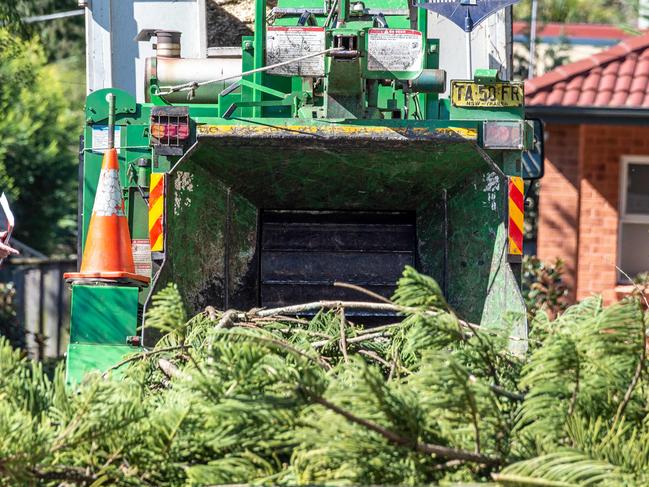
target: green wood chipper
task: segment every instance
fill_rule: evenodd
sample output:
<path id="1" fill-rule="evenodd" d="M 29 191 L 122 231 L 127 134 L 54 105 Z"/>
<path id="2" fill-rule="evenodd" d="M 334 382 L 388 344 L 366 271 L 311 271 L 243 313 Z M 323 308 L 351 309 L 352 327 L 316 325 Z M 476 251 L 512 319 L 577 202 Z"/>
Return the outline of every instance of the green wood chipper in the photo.
<path id="1" fill-rule="evenodd" d="M 337 281 L 352 283 L 389 297 L 407 264 L 435 278 L 460 316 L 486 327 L 509 323 L 515 336 L 526 337 L 525 309 L 520 290 L 523 225 L 523 160 L 539 160 L 535 145 L 535 124 L 524 119 L 523 84 L 499 79 L 496 70 L 476 69 L 470 79 L 446 80 L 444 66 L 439 66 L 439 39 L 428 29 L 425 8 L 399 0 L 280 0 L 268 15 L 266 0 L 256 0 L 255 36 L 243 37 L 241 49 L 221 49 L 213 58 L 197 59 L 180 58 L 181 35 L 172 31 L 142 31 L 140 39 L 156 39 L 155 56 L 147 60 L 145 77 L 146 103 L 136 103 L 133 95 L 117 89 L 100 89 L 88 95 L 81 170 L 80 247 L 86 243 L 104 149 L 113 145 L 118 149 L 119 175 L 130 232 L 135 271 L 144 280 L 73 279 L 70 339 L 67 361 L 68 382 L 78 382 L 88 370 L 106 370 L 137 349 L 151 345 L 156 334 L 145 325 L 152 295 L 172 281 L 178 285 L 188 310 L 272 307 L 324 299 L 337 300 L 356 298 L 352 289 L 332 285 Z M 379 313 L 363 313 L 348 318 L 369 326 L 391 318 Z"/>

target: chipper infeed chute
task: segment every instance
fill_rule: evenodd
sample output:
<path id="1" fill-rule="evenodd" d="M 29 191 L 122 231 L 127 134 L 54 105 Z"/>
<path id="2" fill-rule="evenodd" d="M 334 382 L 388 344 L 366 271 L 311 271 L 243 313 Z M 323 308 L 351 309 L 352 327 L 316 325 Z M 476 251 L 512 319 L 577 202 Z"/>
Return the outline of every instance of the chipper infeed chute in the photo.
<path id="1" fill-rule="evenodd" d="M 220 308 L 288 305 L 309 300 L 359 298 L 352 290 L 334 287 L 336 280 L 359 285 L 389 297 L 405 265 L 415 266 L 437 278 L 461 310 L 478 310 L 470 316 L 479 322 L 493 265 L 506 264 L 506 233 L 496 231 L 507 210 L 501 181 L 476 149 L 477 131 L 463 128 L 430 129 L 421 124 L 404 127 L 328 124 L 288 125 L 276 120 L 274 126 L 234 125 L 198 127 L 198 141 L 169 173 L 168 196 L 174 207 L 167 220 L 167 249 L 175 254 L 163 277 L 181 285 L 194 311 L 211 304 Z M 472 278 L 474 287 L 483 286 L 483 290 L 465 293 L 460 290 Z"/>

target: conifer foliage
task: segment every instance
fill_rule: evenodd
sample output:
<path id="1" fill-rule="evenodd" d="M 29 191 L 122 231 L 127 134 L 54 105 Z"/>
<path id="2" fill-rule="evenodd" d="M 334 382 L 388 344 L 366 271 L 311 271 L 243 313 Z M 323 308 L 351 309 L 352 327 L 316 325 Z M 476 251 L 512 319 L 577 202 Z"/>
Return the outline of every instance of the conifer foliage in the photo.
<path id="1" fill-rule="evenodd" d="M 5 341 L 0 342 L 0 485 L 223 485 L 227 484 L 320 485 L 418 485 L 426 483 L 487 482 L 503 485 L 646 485 L 649 481 L 649 429 L 645 341 L 647 318 L 637 300 L 628 300 L 604 309 L 598 297 L 587 299 L 551 322 L 542 311 L 535 316 L 526 356 L 509 353 L 510 336 L 507 327 L 484 329 L 460 319 L 448 306 L 435 281 L 407 267 L 392 302 L 323 302 L 285 310 L 217 311 L 211 308 L 187 320 L 177 289 L 171 285 L 156 299 L 150 320 L 167 333 L 153 349 L 134 354 L 105 374 L 92 376 L 79 386 L 66 389 L 61 368 L 50 381 L 38 364 L 26 360 Z M 346 310 L 372 306 L 399 312 L 395 323 L 367 330 L 346 318 Z M 320 308 L 313 319 L 294 318 L 297 311 Z"/>

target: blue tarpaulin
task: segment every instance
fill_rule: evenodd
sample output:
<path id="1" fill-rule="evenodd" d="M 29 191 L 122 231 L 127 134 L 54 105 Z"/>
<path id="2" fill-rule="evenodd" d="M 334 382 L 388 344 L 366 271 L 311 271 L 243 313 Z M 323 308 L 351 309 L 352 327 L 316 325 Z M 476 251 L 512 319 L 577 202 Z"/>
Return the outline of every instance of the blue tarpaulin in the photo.
<path id="1" fill-rule="evenodd" d="M 501 9 L 519 2 L 521 0 L 429 0 L 425 2 L 417 4 L 417 6 L 434 12 L 448 19 L 460 27 L 466 32 L 470 32 L 478 25 L 489 16 Z"/>

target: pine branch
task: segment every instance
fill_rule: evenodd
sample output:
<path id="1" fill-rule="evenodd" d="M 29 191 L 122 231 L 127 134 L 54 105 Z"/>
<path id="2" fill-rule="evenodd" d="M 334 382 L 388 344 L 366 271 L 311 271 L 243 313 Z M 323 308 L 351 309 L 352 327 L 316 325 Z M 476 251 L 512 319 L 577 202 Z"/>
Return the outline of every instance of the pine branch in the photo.
<path id="1" fill-rule="evenodd" d="M 542 487 L 575 487 L 574 483 L 547 480 L 534 478 L 521 475 L 507 474 L 498 474 L 494 473 L 490 476 L 497 482 L 510 483 L 517 485 L 526 485 Z"/>
<path id="2" fill-rule="evenodd" d="M 243 333 L 238 333 L 234 330 L 231 330 L 227 333 L 237 335 L 243 337 L 282 349 L 292 354 L 305 358 L 310 361 L 315 363 L 325 370 L 330 370 L 332 367 L 320 356 L 314 358 L 306 353 L 294 347 L 288 343 L 278 339 L 259 336 Z"/>
<path id="3" fill-rule="evenodd" d="M 501 396 L 506 397 L 512 400 L 521 402 L 525 399 L 525 395 L 509 391 L 495 384 L 490 384 L 489 386 L 494 393 Z"/>
<path id="4" fill-rule="evenodd" d="M 614 424 L 617 424 L 619 419 L 623 416 L 625 410 L 630 400 L 634 390 L 638 383 L 644 369 L 646 360 L 647 346 L 646 342 L 647 338 L 647 331 L 646 320 L 642 319 L 642 333 L 641 354 L 633 377 L 626 391 L 622 402 L 618 408 L 614 420 Z M 616 266 L 616 268 L 626 276 L 633 284 L 643 298 L 648 310 L 649 310 L 649 302 L 644 293 L 633 281 L 626 272 Z"/>
<path id="5" fill-rule="evenodd" d="M 346 410 L 328 401 L 322 397 L 311 393 L 303 389 L 307 396 L 314 402 L 344 417 L 350 421 L 377 433 L 385 438 L 393 444 L 404 447 L 423 453 L 450 460 L 458 460 L 472 462 L 485 465 L 496 466 L 502 463 L 501 459 L 457 449 L 418 441 L 400 435 L 364 418 L 361 418 Z"/>
<path id="6" fill-rule="evenodd" d="M 569 406 L 568 412 L 568 416 L 572 416 L 573 412 L 574 412 L 578 395 L 580 384 L 580 363 L 577 359 L 575 378 L 575 384 Z"/>

